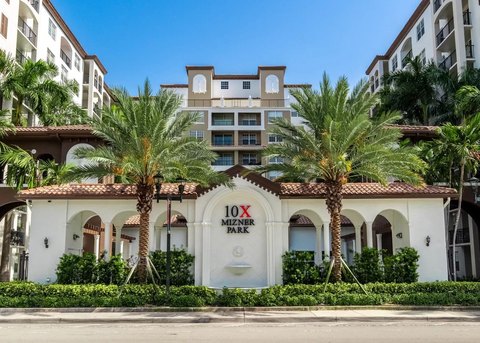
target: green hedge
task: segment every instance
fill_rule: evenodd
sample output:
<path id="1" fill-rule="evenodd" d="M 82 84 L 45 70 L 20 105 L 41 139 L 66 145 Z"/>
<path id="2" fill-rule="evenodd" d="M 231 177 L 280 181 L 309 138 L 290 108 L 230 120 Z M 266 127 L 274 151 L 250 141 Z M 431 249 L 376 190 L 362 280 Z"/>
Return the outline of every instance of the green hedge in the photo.
<path id="1" fill-rule="evenodd" d="M 257 292 L 255 290 L 225 289 L 218 291 L 202 286 L 188 286 L 172 287 L 168 298 L 163 287 L 158 288 L 152 285 L 129 285 L 125 286 L 109 285 L 42 285 L 25 282 L 15 282 L 11 283 L 0 283 L 0 307 L 127 307 L 150 306 L 192 307 L 213 306 L 239 307 L 262 306 L 306 306 L 329 305 L 376 305 L 389 304 L 412 305 L 451 305 L 480 306 L 480 282 L 461 282 L 405 283 L 400 284 L 390 283 L 372 283 L 364 285 L 369 294 L 364 294 L 359 285 L 346 283 L 328 284 L 324 293 L 324 285 L 291 285 L 270 287 Z"/>

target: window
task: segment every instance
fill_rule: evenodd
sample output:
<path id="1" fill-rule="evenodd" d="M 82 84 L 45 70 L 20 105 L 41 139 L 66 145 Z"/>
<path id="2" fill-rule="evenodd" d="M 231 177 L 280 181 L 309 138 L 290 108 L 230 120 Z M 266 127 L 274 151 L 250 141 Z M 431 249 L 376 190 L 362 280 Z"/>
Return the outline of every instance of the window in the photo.
<path id="1" fill-rule="evenodd" d="M 273 123 L 275 120 L 283 118 L 283 113 L 279 111 L 272 111 L 268 112 L 268 123 Z"/>
<path id="2" fill-rule="evenodd" d="M 279 156 L 274 156 L 276 157 L 272 157 L 269 159 L 269 163 L 272 164 L 280 164 L 284 162 L 284 159 L 283 158 Z"/>
<path id="3" fill-rule="evenodd" d="M 62 64 L 61 71 L 61 79 L 65 84 L 68 80 L 68 71 Z"/>
<path id="4" fill-rule="evenodd" d="M 213 113 L 212 116 L 212 125 L 217 126 L 230 126 L 234 125 L 234 120 L 233 113 Z"/>
<path id="5" fill-rule="evenodd" d="M 212 165 L 219 166 L 226 166 L 233 165 L 233 153 L 218 153 L 218 157 L 212 164 Z"/>
<path id="6" fill-rule="evenodd" d="M 190 137 L 196 138 L 196 139 L 200 141 L 203 140 L 204 136 L 204 132 L 202 131 L 195 130 L 191 130 L 190 133 Z"/>
<path id="7" fill-rule="evenodd" d="M 53 53 L 50 49 L 47 49 L 47 62 L 51 63 L 55 63 L 55 55 Z"/>
<path id="8" fill-rule="evenodd" d="M 291 111 L 291 116 L 292 118 L 296 118 L 299 117 L 298 112 L 296 111 Z"/>
<path id="9" fill-rule="evenodd" d="M 77 53 L 76 55 L 75 53 L 74 65 L 77 70 L 80 71 L 80 58 Z"/>
<path id="10" fill-rule="evenodd" d="M 256 145 L 260 143 L 258 142 L 257 141 L 257 134 L 255 133 L 243 133 L 242 136 L 242 145 Z"/>
<path id="11" fill-rule="evenodd" d="M 424 19 L 422 19 L 419 24 L 418 24 L 416 28 L 417 32 L 417 41 L 421 39 L 421 37 L 425 34 L 425 30 Z"/>
<path id="12" fill-rule="evenodd" d="M 198 75 L 195 75 L 192 82 L 193 84 L 193 93 L 206 93 L 206 78 L 205 76 L 201 74 L 196 74 Z"/>
<path id="13" fill-rule="evenodd" d="M 1 20 L 1 24 L 0 31 L 1 35 L 7 38 L 8 28 L 8 19 L 2 12 Z"/>
<path id="14" fill-rule="evenodd" d="M 56 40 L 56 26 L 52 20 L 53 19 L 49 19 L 49 23 L 48 30 L 49 35 L 53 38 L 52 39 Z"/>
<path id="15" fill-rule="evenodd" d="M 396 71 L 398 67 L 398 60 L 397 55 L 395 55 L 392 60 L 392 71 Z"/>
<path id="16" fill-rule="evenodd" d="M 246 126 L 255 126 L 260 124 L 257 121 L 257 115 L 254 113 L 243 113 L 239 115 L 239 125 Z"/>
<path id="17" fill-rule="evenodd" d="M 213 134 L 213 143 L 212 145 L 218 146 L 222 146 L 233 145 L 233 134 Z"/>
<path id="18" fill-rule="evenodd" d="M 227 81 L 221 81 L 221 89 L 228 90 L 229 88 L 229 82 Z"/>
<path id="19" fill-rule="evenodd" d="M 242 158 L 242 165 L 258 165 L 259 163 L 259 159 L 257 154 L 255 153 L 243 153 Z"/>
<path id="20" fill-rule="evenodd" d="M 426 57 L 425 49 L 423 49 L 419 56 L 419 57 L 421 61 L 422 65 L 426 65 L 427 62 Z"/>
<path id="21" fill-rule="evenodd" d="M 265 80 L 265 92 L 268 93 L 278 93 L 279 91 L 279 80 L 277 76 L 275 75 L 268 75 Z"/>
<path id="22" fill-rule="evenodd" d="M 268 138 L 268 142 L 271 143 L 279 143 L 283 141 L 282 137 L 279 136 L 274 134 L 269 134 Z"/>
<path id="23" fill-rule="evenodd" d="M 248 90 L 251 88 L 251 84 L 250 81 L 243 81 L 243 89 Z"/>

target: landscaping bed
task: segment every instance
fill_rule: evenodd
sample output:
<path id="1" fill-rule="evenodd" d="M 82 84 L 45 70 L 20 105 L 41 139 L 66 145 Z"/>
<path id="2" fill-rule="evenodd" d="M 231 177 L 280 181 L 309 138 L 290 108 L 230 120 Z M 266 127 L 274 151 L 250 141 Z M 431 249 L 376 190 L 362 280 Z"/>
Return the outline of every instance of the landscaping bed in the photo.
<path id="1" fill-rule="evenodd" d="M 164 287 L 156 287 L 152 285 L 129 285 L 125 286 L 109 285 L 43 285 L 25 282 L 0 283 L 0 307 L 18 308 L 29 307 L 59 308 L 68 307 L 130 307 L 153 306 L 190 307 L 217 306 L 224 307 L 309 306 L 336 306 L 382 305 L 449 306 L 453 305 L 468 306 L 480 306 L 480 282 L 442 282 L 399 284 L 391 283 L 371 283 L 364 286 L 369 294 L 364 294 L 359 285 L 346 283 L 328 284 L 324 293 L 324 285 L 298 285 L 274 286 L 258 291 L 254 290 L 224 289 L 219 291 L 202 286 L 188 286 L 172 287 L 168 298 Z"/>

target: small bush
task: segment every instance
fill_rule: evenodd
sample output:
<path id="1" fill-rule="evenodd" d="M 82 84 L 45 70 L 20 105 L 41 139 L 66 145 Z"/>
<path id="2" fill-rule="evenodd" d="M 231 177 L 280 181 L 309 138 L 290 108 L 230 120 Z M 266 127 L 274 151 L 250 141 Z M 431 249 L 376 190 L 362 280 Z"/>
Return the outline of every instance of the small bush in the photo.
<path id="1" fill-rule="evenodd" d="M 313 284 L 321 282 L 321 272 L 319 267 L 314 263 L 314 252 L 310 251 L 291 251 L 286 253 L 282 256 L 283 266 L 283 272 L 282 276 L 284 285 L 293 284 Z"/>
<path id="2" fill-rule="evenodd" d="M 404 247 L 399 250 L 396 254 L 392 256 L 388 256 L 384 258 L 385 278 L 385 282 L 406 283 L 412 283 L 418 281 L 418 267 L 419 255 L 417 251 L 413 248 L 408 247 Z"/>
<path id="3" fill-rule="evenodd" d="M 256 290 L 245 290 L 228 288 L 224 288 L 221 294 L 217 296 L 216 304 L 220 306 L 231 307 L 251 307 L 256 305 L 258 301 L 258 296 Z"/>
<path id="4" fill-rule="evenodd" d="M 361 254 L 356 254 L 354 258 L 353 272 L 360 282 L 363 283 L 378 282 L 383 281 L 383 270 L 381 264 L 380 253 L 377 249 L 373 248 L 363 248 Z"/>
<path id="5" fill-rule="evenodd" d="M 96 282 L 104 284 L 114 284 L 119 285 L 125 282 L 125 280 L 128 274 L 128 269 L 127 264 L 120 255 L 116 255 L 111 257 L 108 261 L 101 259 L 98 263 L 98 278 Z"/>
<path id="6" fill-rule="evenodd" d="M 193 267 L 194 257 L 184 250 L 173 250 L 171 253 L 170 282 L 172 286 L 194 285 Z M 166 283 L 166 252 L 162 251 L 156 251 L 151 253 L 150 257 L 156 269 L 160 276 L 160 281 L 158 282 L 162 285 Z"/>

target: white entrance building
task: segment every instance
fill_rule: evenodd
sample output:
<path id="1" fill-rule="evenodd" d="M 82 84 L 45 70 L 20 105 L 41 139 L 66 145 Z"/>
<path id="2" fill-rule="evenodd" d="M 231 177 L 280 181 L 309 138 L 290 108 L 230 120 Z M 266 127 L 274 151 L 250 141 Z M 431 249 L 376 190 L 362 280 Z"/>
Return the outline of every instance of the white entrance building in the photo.
<path id="1" fill-rule="evenodd" d="M 325 203 L 325 192 L 323 184 L 275 183 L 255 173 L 247 173 L 245 167 L 235 166 L 227 171 L 236 186 L 232 189 L 222 186 L 202 189 L 193 184 L 186 184 L 183 203 L 173 202 L 173 214 L 180 224 L 172 228 L 172 244 L 178 248 L 184 248 L 195 257 L 194 275 L 196 284 L 214 287 L 264 287 L 282 283 L 282 255 L 288 250 L 314 250 L 317 262 L 330 254 L 329 216 Z M 70 185 L 44 187 L 21 192 L 19 197 L 27 201 L 32 214 L 28 248 L 29 252 L 29 279 L 41 283 L 52 282 L 56 279 L 55 270 L 61 256 L 66 253 L 80 254 L 85 250 L 87 235 L 93 234 L 94 252 L 98 254 L 101 249 L 105 254 L 120 253 L 126 258 L 138 253 L 138 232 L 131 220 L 136 215 L 134 186 L 118 184 L 72 184 Z M 355 183 L 345 185 L 342 215 L 342 253 L 347 258 L 364 246 L 390 249 L 394 253 L 398 248 L 410 246 L 420 253 L 420 281 L 448 280 L 444 207 L 446 199 L 457 196 L 453 189 L 430 186 L 419 188 L 396 182 L 384 187 L 375 183 Z M 150 238 L 151 250 L 165 250 L 166 202 L 154 203 L 150 219 Z M 162 192 L 175 191 L 169 184 L 162 185 Z M 94 217 L 99 223 L 92 225 Z"/>

